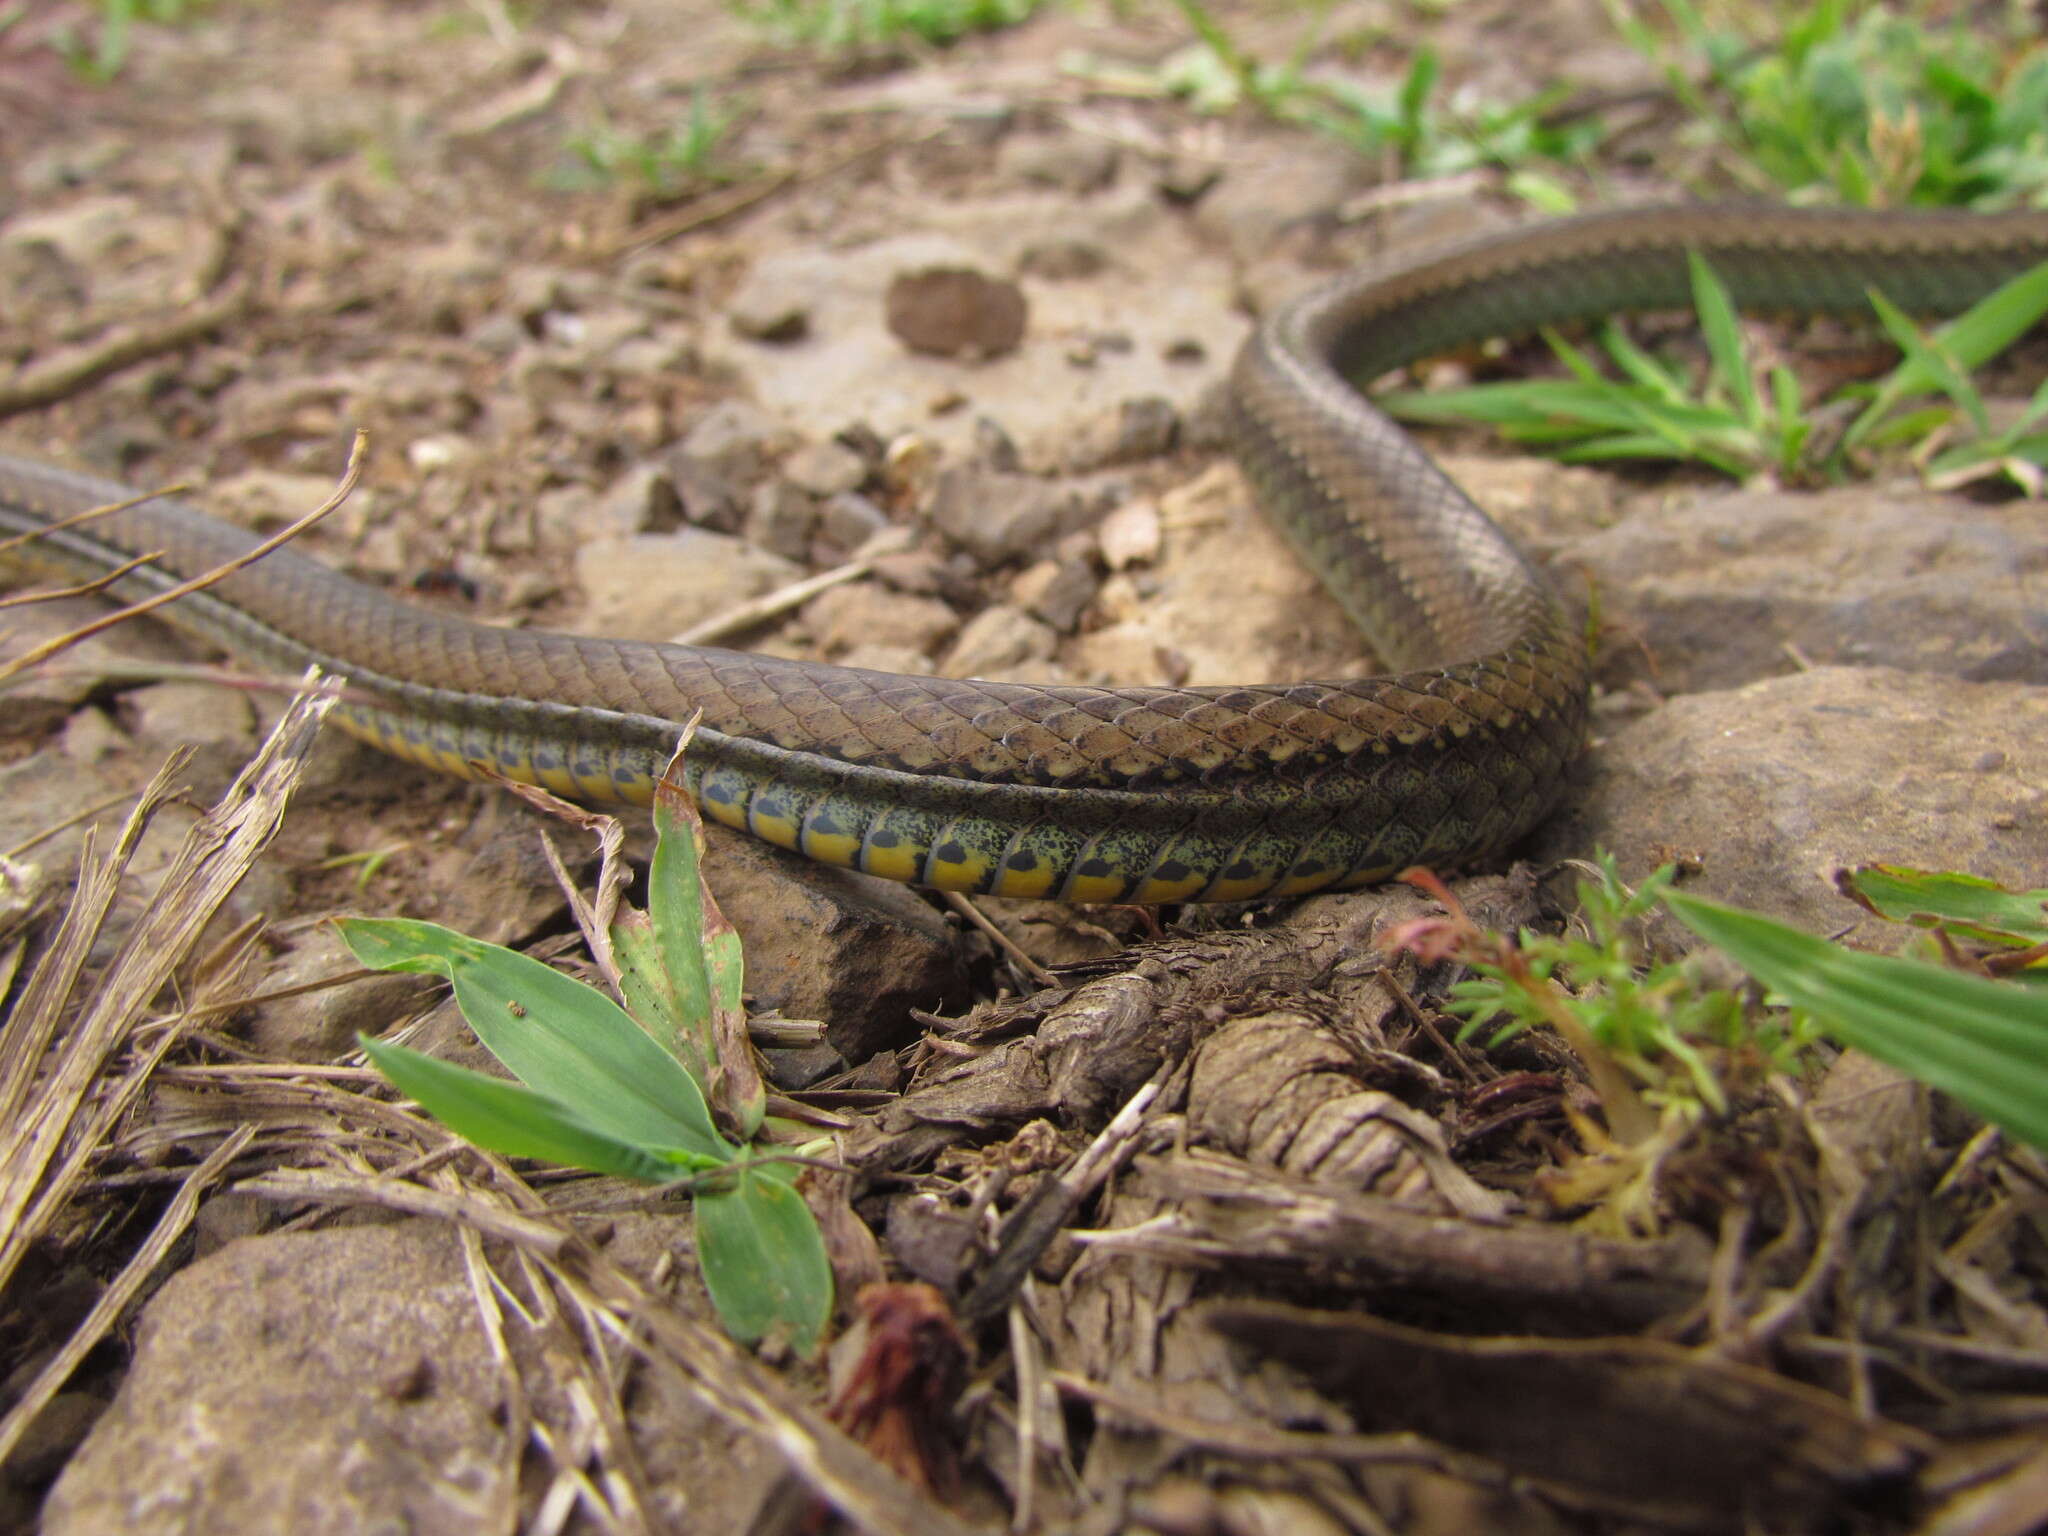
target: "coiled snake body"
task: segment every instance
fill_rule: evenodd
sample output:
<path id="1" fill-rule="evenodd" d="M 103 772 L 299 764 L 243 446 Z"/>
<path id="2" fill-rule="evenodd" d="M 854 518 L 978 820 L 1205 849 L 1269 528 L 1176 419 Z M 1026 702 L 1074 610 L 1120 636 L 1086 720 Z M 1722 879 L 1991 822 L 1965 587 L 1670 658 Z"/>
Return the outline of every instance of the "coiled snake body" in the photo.
<path id="1" fill-rule="evenodd" d="M 1247 342 L 1231 377 L 1237 455 L 1261 502 L 1397 672 L 1363 679 L 1191 688 L 1043 686 L 883 674 L 727 651 L 494 628 L 414 608 L 286 549 L 167 610 L 166 617 L 258 662 L 294 670 L 314 661 L 355 685 L 337 717 L 348 730 L 399 756 L 470 777 L 474 763 L 587 800 L 646 803 L 683 719 L 703 711 L 686 776 L 708 817 L 825 862 L 946 889 L 1086 901 L 1233 900 L 1363 885 L 1416 863 L 1452 866 L 1501 850 L 1550 810 L 1585 731 L 1590 667 L 1584 639 L 1532 564 L 1403 432 L 1349 386 L 1450 346 L 1558 322 L 1689 303 L 1688 250 L 1707 258 L 1742 307 L 1862 314 L 1873 286 L 1910 311 L 1952 313 L 2048 255 L 2048 214 L 1861 214 L 1699 206 L 1591 215 L 1368 266 L 1276 314 Z M 40 538 L 4 559 L 66 574 L 101 573 L 147 550 L 164 557 L 118 582 L 116 596 L 140 597 L 246 550 L 251 537 L 180 502 L 162 499 Z M 110 483 L 0 455 L 0 536 L 135 494 Z"/>

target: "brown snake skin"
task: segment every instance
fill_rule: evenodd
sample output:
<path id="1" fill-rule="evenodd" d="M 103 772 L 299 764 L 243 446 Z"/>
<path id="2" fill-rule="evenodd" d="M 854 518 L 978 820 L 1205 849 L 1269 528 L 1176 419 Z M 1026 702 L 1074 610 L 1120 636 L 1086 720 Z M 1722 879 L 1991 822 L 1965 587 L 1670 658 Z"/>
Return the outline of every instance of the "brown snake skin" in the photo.
<path id="1" fill-rule="evenodd" d="M 2048 256 L 2048 213 L 1908 215 L 1693 206 L 1590 215 L 1366 266 L 1268 319 L 1247 344 L 1231 376 L 1238 458 L 1264 506 L 1396 669 L 1391 677 L 1195 688 L 1043 686 L 891 675 L 733 652 L 494 628 L 417 609 L 286 550 L 173 607 L 173 620 L 269 665 L 334 669 L 378 702 L 344 707 L 344 727 L 398 754 L 459 774 L 477 763 L 590 800 L 646 801 L 682 719 L 703 711 L 686 776 L 708 816 L 824 861 L 942 888 L 1087 901 L 1231 900 L 1361 885 L 1417 863 L 1452 866 L 1502 851 L 1550 809 L 1584 734 L 1590 667 L 1584 638 L 1528 560 L 1398 427 L 1367 405 L 1349 384 L 1471 340 L 1609 313 L 1689 304 L 1688 251 L 1709 261 L 1743 307 L 1865 313 L 1870 286 L 1919 313 L 1954 312 Z M 164 553 L 114 589 L 138 597 L 247 548 L 250 537 L 181 503 L 164 499 L 36 539 L 4 559 L 69 574 L 102 572 L 134 553 Z M 41 532 L 49 521 L 134 494 L 123 487 L 0 455 L 0 534 Z"/>

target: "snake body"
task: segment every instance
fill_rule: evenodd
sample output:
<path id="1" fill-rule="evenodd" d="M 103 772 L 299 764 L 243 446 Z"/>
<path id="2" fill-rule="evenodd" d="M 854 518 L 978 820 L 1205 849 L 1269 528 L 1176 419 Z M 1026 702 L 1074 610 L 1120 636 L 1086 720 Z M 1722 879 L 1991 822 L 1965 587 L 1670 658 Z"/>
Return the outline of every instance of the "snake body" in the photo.
<path id="1" fill-rule="evenodd" d="M 2048 255 L 2048 215 L 1866 214 L 1697 206 L 1590 215 L 1367 265 L 1273 315 L 1248 340 L 1230 379 L 1236 453 L 1261 503 L 1397 672 L 1363 679 L 1189 688 L 1031 685 L 886 674 L 734 652 L 483 626 L 411 606 L 286 549 L 165 611 L 173 621 L 259 663 L 294 670 L 314 661 L 354 684 L 343 727 L 396 755 L 468 777 L 476 763 L 584 800 L 646 803 L 683 720 L 702 710 L 686 777 L 706 816 L 817 860 L 944 889 L 1084 901 L 1234 900 L 1364 885 L 1415 863 L 1452 866 L 1502 850 L 1551 809 L 1586 728 L 1590 664 L 1584 637 L 1528 558 L 1399 430 L 1349 384 L 1466 342 L 1615 312 L 1687 305 L 1689 251 L 1707 258 L 1743 308 L 1862 314 L 1873 286 L 1910 311 L 1953 313 Z M 50 521 L 136 494 L 120 485 L 0 455 L 0 533 L 42 534 L 3 559 L 66 575 L 99 574 L 151 550 L 162 557 L 117 582 L 115 596 L 141 597 L 247 550 L 250 536 L 170 498 L 57 531 Z"/>

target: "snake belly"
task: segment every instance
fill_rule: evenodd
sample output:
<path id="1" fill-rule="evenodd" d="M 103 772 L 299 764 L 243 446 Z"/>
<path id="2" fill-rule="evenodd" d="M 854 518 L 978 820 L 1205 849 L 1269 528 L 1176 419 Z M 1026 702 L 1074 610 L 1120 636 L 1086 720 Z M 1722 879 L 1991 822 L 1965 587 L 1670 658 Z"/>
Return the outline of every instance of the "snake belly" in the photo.
<path id="1" fill-rule="evenodd" d="M 2048 256 L 2048 214 L 1882 214 L 1701 206 L 1652 208 L 1567 219 L 1366 265 L 1276 313 L 1255 330 L 1230 376 L 1235 451 L 1262 505 L 1396 671 L 1368 678 L 1183 688 L 1016 684 L 881 673 L 723 650 L 497 628 L 408 605 L 286 548 L 163 611 L 169 620 L 258 664 L 294 671 L 315 662 L 353 685 L 335 717 L 346 730 L 398 756 L 469 778 L 478 765 L 585 801 L 647 803 L 684 719 L 702 712 L 685 776 L 706 817 L 822 862 L 942 889 L 1087 902 L 1226 901 L 1361 886 L 1416 864 L 1451 867 L 1500 853 L 1551 810 L 1586 731 L 1591 666 L 1584 635 L 1538 570 L 1410 438 L 1351 387 L 1428 354 L 1544 325 L 1690 303 L 1689 251 L 1706 258 L 1744 308 L 1863 314 L 1872 286 L 1912 312 L 1953 313 Z M 0 560 L 70 577 L 100 575 L 142 553 L 162 553 L 109 588 L 120 599 L 143 597 L 247 550 L 251 536 L 170 497 L 60 530 L 50 522 L 136 494 L 124 486 L 0 454 L 0 535 L 36 535 Z"/>

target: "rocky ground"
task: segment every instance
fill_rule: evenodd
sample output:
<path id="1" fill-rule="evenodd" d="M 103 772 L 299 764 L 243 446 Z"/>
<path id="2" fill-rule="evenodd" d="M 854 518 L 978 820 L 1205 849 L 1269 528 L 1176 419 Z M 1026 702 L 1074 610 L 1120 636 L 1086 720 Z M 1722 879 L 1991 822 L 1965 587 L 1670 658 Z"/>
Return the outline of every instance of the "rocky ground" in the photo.
<path id="1" fill-rule="evenodd" d="M 1254 510 L 1218 439 L 1218 386 L 1253 311 L 1363 254 L 1510 222 L 1514 207 L 1468 184 L 1388 199 L 1375 166 L 1323 139 L 1108 88 L 1069 66 L 1080 53 L 1139 72 L 1186 42 L 1168 7 L 1070 8 L 950 49 L 820 60 L 704 4 L 220 3 L 188 27 L 149 30 L 113 84 L 81 83 L 47 44 L 56 9 L 0 32 L 0 448 L 193 493 L 219 515 L 270 530 L 328 494 L 354 428 L 371 434 L 364 486 L 305 546 L 364 579 L 490 622 L 729 643 L 892 670 L 1131 684 L 1332 676 L 1373 665 L 1360 639 Z M 1156 1075 L 1166 1092 L 1066 1227 L 1009 1311 L 967 1312 L 975 1373 L 944 1438 L 958 1469 L 922 1529 L 997 1528 L 1026 1499 L 1042 1529 L 1314 1530 L 1902 1529 L 2007 1465 L 2034 1469 L 2048 1321 L 2038 1304 L 2040 1163 L 1983 1147 L 1928 1195 L 1968 1133 L 1888 1082 L 1829 1080 L 1811 1114 L 1840 1116 L 1837 1166 L 1761 1117 L 1738 1155 L 1704 1155 L 1658 1234 L 1596 1239 L 1527 1219 L 1467 1252 L 1428 1224 L 1540 1214 L 1528 1169 L 1568 1136 L 1566 1063 L 1537 1045 L 1498 1064 L 1413 1023 L 1445 978 L 1370 962 L 1372 936 L 1425 906 L 1410 892 L 1187 920 L 1160 940 L 1148 914 L 990 903 L 1012 959 L 945 903 L 717 838 L 713 877 L 746 945 L 753 1004 L 823 1025 L 821 1042 L 778 1055 L 779 1081 L 845 1118 L 847 1264 L 973 1296 L 996 1214 L 1020 1207 Z M 682 1367 L 642 1369 L 592 1318 L 632 1315 L 623 1289 L 564 1291 L 519 1253 L 440 1221 L 231 1188 L 268 1169 L 417 1173 L 363 1118 L 352 1041 L 436 1002 L 419 982 L 384 976 L 209 1015 L 190 1030 L 7 1295 L 8 1403 L 42 1369 L 228 1122 L 257 1125 L 159 1277 L 13 1449 L 1 1522 L 52 1531 L 795 1530 L 770 1435 Z M 2048 640 L 2038 508 L 1892 482 L 1815 494 L 1559 467 L 1440 437 L 1441 459 L 1607 626 L 1597 730 L 1569 805 L 1525 851 L 1537 867 L 1472 883 L 1466 899 L 1509 926 L 1553 909 L 1541 868 L 1607 847 L 1631 879 L 1680 856 L 1698 889 L 1831 933 L 1858 923 L 1828 876 L 1875 858 L 2035 885 L 2048 858 Z M 503 943 L 561 945 L 565 913 L 525 810 L 332 739 L 317 750 L 286 822 L 211 932 L 268 924 L 233 972 L 242 996 L 280 993 L 351 969 L 321 918 L 339 910 L 429 916 Z M 131 870 L 101 947 L 112 949 L 178 838 L 248 756 L 281 698 L 164 673 L 193 653 L 140 626 L 100 636 L 7 700 L 0 729 L 0 847 L 65 880 L 94 812 L 110 828 L 173 746 L 197 753 Z M 1589 3 L 1536 7 L 1467 0 L 1428 20 L 1453 79 L 1516 97 L 1560 77 L 1624 96 L 1657 83 Z M 663 1206 L 586 1229 L 615 1273 L 701 1324 L 685 1215 Z M 671 127 L 700 93 L 733 120 L 708 160 L 667 189 L 592 170 L 573 145 Z M 1360 3 L 1332 13 L 1359 71 L 1397 79 L 1404 8 Z M 1243 46 L 1281 57 L 1300 22 L 1287 8 L 1221 7 Z M 1452 1334 L 1598 1336 L 1578 1352 L 1460 1357 Z M 826 1401 L 824 1370 L 771 1354 L 764 1391 Z M 9 612 L 11 641 L 60 632 L 85 604 Z M 480 1054 L 444 1005 L 423 1030 L 458 1060 Z M 1509 1082 L 1539 1085 L 1540 1112 L 1488 1119 Z M 1292 1305 L 1342 1307 L 1387 1299 L 1317 1333 Z M 1621 162 L 1615 185 L 1657 187 L 1654 163 Z M 1391 1411 L 1385 1381 L 1439 1383 Z M 1028 963 L 1073 966 L 1040 991 Z"/>

